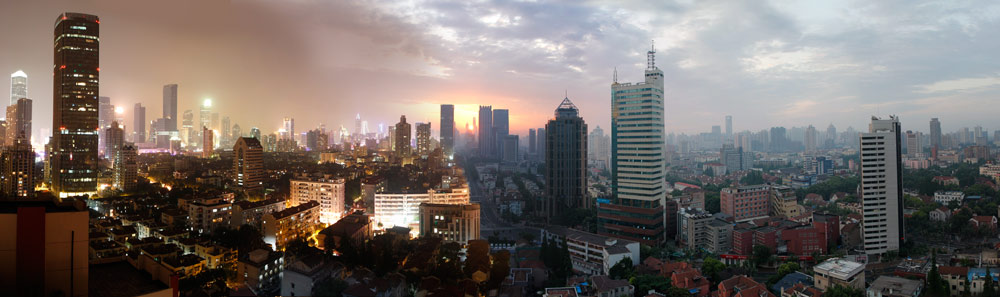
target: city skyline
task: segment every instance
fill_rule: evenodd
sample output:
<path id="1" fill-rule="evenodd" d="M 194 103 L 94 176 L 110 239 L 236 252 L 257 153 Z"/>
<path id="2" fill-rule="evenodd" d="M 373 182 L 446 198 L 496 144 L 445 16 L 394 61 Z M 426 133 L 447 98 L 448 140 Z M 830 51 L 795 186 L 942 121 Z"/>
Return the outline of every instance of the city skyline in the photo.
<path id="1" fill-rule="evenodd" d="M 242 126 L 259 127 L 266 133 L 277 129 L 283 116 L 298 118 L 301 127 L 350 127 L 354 115 L 360 113 L 371 123 L 391 124 L 403 113 L 416 122 L 436 122 L 440 104 L 454 104 L 456 123 L 460 128 L 475 117 L 478 105 L 492 105 L 510 109 L 511 134 L 527 135 L 527 129 L 541 127 L 550 117 L 544 110 L 568 91 L 592 126 L 610 126 L 606 90 L 616 67 L 623 78 L 636 75 L 637 59 L 654 39 L 665 74 L 666 97 L 673 99 L 666 109 L 666 132 L 694 134 L 724 123 L 724 116 L 733 114 L 733 131 L 759 130 L 774 126 L 852 127 L 862 131 L 869 115 L 898 114 L 904 130 L 925 131 L 930 118 L 941 118 L 944 132 L 981 125 L 990 130 L 1000 128 L 981 106 L 1000 90 L 1000 81 L 988 63 L 974 63 L 993 40 L 977 40 L 1000 27 L 975 5 L 952 7 L 949 21 L 918 24 L 904 16 L 922 12 L 919 8 L 899 7 L 899 11 L 879 17 L 877 25 L 866 25 L 860 17 L 886 12 L 893 7 L 822 7 L 763 3 L 722 5 L 710 3 L 676 4 L 648 8 L 632 2 L 617 5 L 528 3 L 504 4 L 488 3 L 482 8 L 431 3 L 415 4 L 319 3 L 285 7 L 276 2 L 205 3 L 184 1 L 152 10 L 132 2 L 55 2 L 3 4 L 4 23 L 24 29 L 0 42 L 0 48 L 17 59 L 0 60 L 0 70 L 12 73 L 22 69 L 29 77 L 28 98 L 50 98 L 46 39 L 50 15 L 64 11 L 80 11 L 100 15 L 105 23 L 115 24 L 102 32 L 105 69 L 101 96 L 111 97 L 115 107 L 143 103 L 151 114 L 161 114 L 160 90 L 164 84 L 179 83 L 178 110 L 196 110 L 203 99 L 212 98 L 217 109 Z M 751 16 L 747 24 L 736 26 L 739 32 L 760 31 L 738 37 L 718 29 L 733 24 L 726 17 L 743 10 Z M 568 21 L 544 30 L 540 21 L 551 16 L 578 16 L 588 21 Z M 338 38 L 357 41 L 357 45 L 331 52 L 320 51 Z M 282 22 L 269 28 L 249 21 L 265 13 Z M 34 131 L 51 131 L 49 114 L 38 114 Z M 283 34 L 307 27 L 336 37 L 311 39 L 308 33 Z M 876 51 L 863 52 L 851 44 L 878 41 Z M 36 100 L 36 110 L 51 110 L 51 100 Z M 281 103 L 288 100 L 314 107 L 306 111 Z M 923 46 L 923 52 L 893 55 L 914 46 Z M 255 72 L 240 64 L 247 59 L 258 61 Z M 319 16 L 332 14 L 346 19 L 328 23 Z M 174 17 L 178 11 L 198 11 L 183 18 Z M 727 50 L 712 44 L 733 41 Z M 949 71 L 931 71 L 946 62 Z M 650 15 L 661 10 L 672 19 Z M 448 17 L 434 16 L 434 11 L 449 12 Z M 259 43 L 260 36 L 268 37 L 271 42 Z M 945 41 L 955 48 L 936 46 Z M 9 89 L 9 82 L 3 81 L 0 88 Z M 422 9 L 406 10 L 408 4 Z"/>

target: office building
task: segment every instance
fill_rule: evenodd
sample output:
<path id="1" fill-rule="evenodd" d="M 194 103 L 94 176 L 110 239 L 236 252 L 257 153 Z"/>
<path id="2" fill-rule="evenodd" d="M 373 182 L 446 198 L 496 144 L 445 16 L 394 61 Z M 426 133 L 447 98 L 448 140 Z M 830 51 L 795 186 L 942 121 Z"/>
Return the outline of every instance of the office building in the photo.
<path id="1" fill-rule="evenodd" d="M 284 117 L 282 121 L 282 129 L 284 134 L 281 134 L 281 139 L 289 139 L 294 140 L 295 134 L 294 119 L 290 117 Z"/>
<path id="2" fill-rule="evenodd" d="M 769 212 L 771 216 L 783 217 L 787 219 L 791 219 L 799 216 L 805 213 L 805 208 L 801 205 L 798 204 L 794 189 L 787 186 L 775 185 L 770 187 L 770 210 Z"/>
<path id="3" fill-rule="evenodd" d="M 137 147 L 133 144 L 127 143 L 117 150 L 117 154 L 113 161 L 114 177 L 113 179 L 114 187 L 123 191 L 128 192 L 134 190 L 137 184 L 138 178 Z"/>
<path id="4" fill-rule="evenodd" d="M 300 205 L 310 201 L 315 201 L 319 203 L 320 209 L 319 219 L 322 224 L 332 224 L 338 221 L 342 217 L 345 210 L 345 180 L 333 178 L 330 176 L 325 176 L 321 178 L 315 178 L 305 175 L 298 175 L 290 181 L 290 200 L 293 205 Z"/>
<path id="5" fill-rule="evenodd" d="M 750 170 L 753 165 L 753 153 L 744 151 L 742 146 L 735 147 L 731 144 L 724 144 L 720 152 L 720 156 L 719 163 L 725 166 L 728 172 L 733 172 L 746 170 Z"/>
<path id="6" fill-rule="evenodd" d="M 506 135 L 502 140 L 502 146 L 508 148 L 502 151 L 501 160 L 506 163 L 515 163 L 519 161 L 519 135 Z"/>
<path id="7" fill-rule="evenodd" d="M 537 140 L 536 129 L 532 128 L 530 130 L 529 128 L 528 139 L 528 154 L 533 155 L 537 153 Z"/>
<path id="8" fill-rule="evenodd" d="M 598 169 L 610 169 L 610 151 L 611 141 L 609 136 L 605 135 L 603 130 L 598 126 L 592 130 L 588 137 L 588 150 L 587 148 L 589 162 Z"/>
<path id="9" fill-rule="evenodd" d="M 836 286 L 842 286 L 857 289 L 865 289 L 865 265 L 861 263 L 855 262 L 840 258 L 831 258 L 813 267 L 814 273 L 814 285 L 819 289 L 825 291 L 829 288 Z"/>
<path id="10" fill-rule="evenodd" d="M 6 114 L 6 123 L 7 125 L 3 145 L 12 145 L 17 137 L 24 137 L 30 145 L 32 126 L 32 99 L 20 98 L 7 107 Z"/>
<path id="11" fill-rule="evenodd" d="M 110 127 L 104 130 L 106 135 L 105 140 L 104 158 L 112 162 L 114 161 L 114 157 L 116 156 L 118 151 L 124 144 L 124 131 L 121 127 L 117 121 L 111 123 Z"/>
<path id="12" fill-rule="evenodd" d="M 938 118 L 932 118 L 930 121 L 930 145 L 932 149 L 943 149 L 942 144 L 941 124 Z"/>
<path id="13" fill-rule="evenodd" d="M 665 222 L 664 207 L 666 195 L 665 182 L 664 138 L 664 103 L 663 72 L 655 66 L 655 52 L 652 48 L 647 54 L 647 67 L 644 72 L 645 81 L 638 83 L 618 83 L 616 73 L 612 86 L 612 187 L 614 195 L 611 203 L 602 204 L 598 216 L 602 224 L 602 234 L 636 241 L 654 246 L 664 242 L 664 226 Z"/>
<path id="14" fill-rule="evenodd" d="M 199 114 L 199 120 L 198 125 L 195 131 L 198 135 L 199 139 L 203 137 L 203 129 L 200 128 L 211 127 L 211 108 L 213 103 L 211 99 L 206 99 L 202 102 Z M 201 144 L 204 145 L 204 143 Z"/>
<path id="15" fill-rule="evenodd" d="M 277 250 L 283 251 L 289 242 L 299 239 L 309 238 L 320 227 L 319 216 L 320 204 L 315 201 L 311 201 L 276 212 L 266 214 L 262 217 L 263 225 L 262 233 L 264 242 L 269 244 Z"/>
<path id="16" fill-rule="evenodd" d="M 721 189 L 720 198 L 721 212 L 734 218 L 736 222 L 742 222 L 767 217 L 770 210 L 769 202 L 771 190 L 768 185 L 747 185 L 749 186 L 729 187 Z"/>
<path id="17" fill-rule="evenodd" d="M 579 110 L 568 98 L 564 98 L 555 111 L 554 117 L 546 124 L 547 135 L 545 157 L 545 194 L 543 198 L 543 210 L 544 216 L 551 219 L 559 217 L 564 213 L 576 209 L 593 207 L 588 198 L 587 187 L 587 125 L 579 115 Z"/>
<path id="18" fill-rule="evenodd" d="M 809 125 L 806 130 L 805 137 L 805 149 L 807 153 L 815 153 L 817 149 L 817 132 L 815 126 Z"/>
<path id="19" fill-rule="evenodd" d="M 416 147 L 417 155 L 421 156 L 427 155 L 431 152 L 430 133 L 431 135 L 431 123 L 416 123 Z"/>
<path id="20" fill-rule="evenodd" d="M 732 116 L 730 115 L 726 115 L 725 118 L 725 134 L 729 142 L 731 140 L 733 134 L 732 127 Z"/>
<path id="21" fill-rule="evenodd" d="M 410 124 L 406 122 L 405 114 L 400 117 L 400 121 L 395 126 L 394 150 L 397 157 L 408 157 L 412 154 L 411 139 L 412 130 Z"/>
<path id="22" fill-rule="evenodd" d="M 440 143 L 443 150 L 446 155 L 450 155 L 454 153 L 455 133 L 456 132 L 454 118 L 454 105 L 450 104 L 442 104 L 440 107 Z"/>
<path id="23" fill-rule="evenodd" d="M 64 13 L 57 17 L 54 36 L 53 115 L 53 128 L 57 130 L 50 141 L 52 148 L 51 163 L 52 191 L 62 197 L 95 193 L 97 188 L 98 132 L 94 129 L 98 126 L 99 63 L 99 20 L 98 16 L 76 13 Z"/>
<path id="24" fill-rule="evenodd" d="M 114 105 L 112 105 L 109 97 L 99 96 L 98 113 L 98 124 L 101 134 L 99 139 L 101 152 L 103 152 L 106 147 L 104 143 L 105 143 L 108 137 L 102 133 L 107 129 L 111 127 L 111 124 L 114 120 Z"/>
<path id="25" fill-rule="evenodd" d="M 35 154 L 29 142 L 22 134 L 15 138 L 12 144 L 4 147 L 0 159 L 0 175 L 3 194 L 7 197 L 14 198 L 25 198 L 34 196 L 35 180 Z"/>
<path id="26" fill-rule="evenodd" d="M 0 232 L 0 242 L 4 243 L 4 252 L 0 254 L 0 295 L 7 296 L 88 296 L 89 272 L 88 261 L 89 243 L 88 232 L 89 213 L 83 200 L 68 199 L 61 202 L 32 200 L 28 201 L 0 201 L 0 226 L 4 226 L 6 232 Z"/>
<path id="27" fill-rule="evenodd" d="M 700 209 L 679 209 L 677 216 L 677 226 L 676 237 L 678 246 L 684 247 L 693 250 L 703 248 L 708 249 L 710 245 L 708 229 L 708 225 L 715 219 L 710 213 Z"/>
<path id="28" fill-rule="evenodd" d="M 146 108 L 140 103 L 135 103 L 133 110 L 132 141 L 136 143 L 144 143 L 146 140 L 146 121 L 145 123 Z"/>
<path id="29" fill-rule="evenodd" d="M 163 86 L 162 93 L 162 118 L 165 119 L 165 124 L 164 129 L 168 131 L 177 131 L 178 111 L 177 112 L 178 94 L 178 84 L 168 84 Z"/>
<path id="30" fill-rule="evenodd" d="M 213 156 L 214 150 L 214 132 L 206 127 L 202 127 L 202 133 L 203 137 L 202 138 L 202 155 L 201 153 L 202 158 L 209 158 Z"/>
<path id="31" fill-rule="evenodd" d="M 190 110 L 185 110 L 183 114 L 182 125 L 181 130 L 181 138 L 185 141 L 187 146 L 192 147 L 197 147 L 199 141 L 198 136 L 198 132 L 194 130 L 194 113 Z M 156 141 L 159 143 L 159 140 Z"/>
<path id="32" fill-rule="evenodd" d="M 490 158 L 494 157 L 495 152 L 494 150 L 496 141 L 493 131 L 493 113 L 492 106 L 479 106 L 478 129 L 478 144 L 480 157 L 486 158 Z"/>
<path id="33" fill-rule="evenodd" d="M 493 149 L 495 156 L 502 159 L 504 156 L 504 141 L 509 134 L 509 110 L 505 109 L 494 109 L 492 117 L 493 125 L 492 131 L 494 138 L 494 142 L 495 148 Z"/>
<path id="34" fill-rule="evenodd" d="M 237 141 L 233 149 L 235 178 L 236 185 L 245 192 L 261 194 L 263 190 L 264 169 L 263 166 L 263 148 L 260 142 L 256 138 L 240 137 Z"/>
<path id="35" fill-rule="evenodd" d="M 478 203 L 462 204 L 445 204 L 421 203 L 419 206 L 419 228 L 420 236 L 425 237 L 438 237 L 448 242 L 456 242 L 465 245 L 471 240 L 479 239 L 480 235 L 480 206 Z"/>
<path id="36" fill-rule="evenodd" d="M 892 116 L 888 119 L 872 118 L 868 133 L 861 133 L 860 138 L 861 148 L 860 152 L 861 174 L 861 199 L 863 206 L 862 236 L 864 240 L 864 246 L 867 254 L 883 254 L 890 251 L 897 251 L 900 247 L 904 240 L 901 146 L 900 139 L 900 124 L 897 117 Z"/>
<path id="37" fill-rule="evenodd" d="M 225 146 L 230 144 L 231 134 L 231 127 L 230 118 L 227 116 L 222 118 L 219 131 L 220 135 L 220 140 L 219 138 L 220 145 Z"/>
<path id="38" fill-rule="evenodd" d="M 27 91 L 27 75 L 22 70 L 18 70 L 11 74 L 11 88 L 10 93 L 9 104 L 12 105 L 16 104 L 17 100 L 23 98 L 28 98 Z"/>
<path id="39" fill-rule="evenodd" d="M 579 230 L 558 226 L 550 226 L 541 230 L 541 239 L 559 243 L 565 242 L 568 246 L 573 270 L 578 271 L 585 275 L 608 275 L 610 268 L 625 258 L 631 258 L 633 265 L 639 265 L 640 249 L 639 242 L 629 240 L 612 238 Z"/>

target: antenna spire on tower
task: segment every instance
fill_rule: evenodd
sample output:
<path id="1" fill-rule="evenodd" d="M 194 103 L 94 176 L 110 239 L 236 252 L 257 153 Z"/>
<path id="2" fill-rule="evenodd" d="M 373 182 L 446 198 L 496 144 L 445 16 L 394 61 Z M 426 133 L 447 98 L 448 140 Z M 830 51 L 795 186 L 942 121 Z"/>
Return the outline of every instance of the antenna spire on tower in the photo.
<path id="1" fill-rule="evenodd" d="M 655 68 L 655 42 L 651 40 L 651 47 L 650 51 L 647 52 L 647 70 L 654 70 Z"/>
<path id="2" fill-rule="evenodd" d="M 617 67 L 614 68 L 613 77 L 613 83 L 618 83 L 618 80 Z"/>

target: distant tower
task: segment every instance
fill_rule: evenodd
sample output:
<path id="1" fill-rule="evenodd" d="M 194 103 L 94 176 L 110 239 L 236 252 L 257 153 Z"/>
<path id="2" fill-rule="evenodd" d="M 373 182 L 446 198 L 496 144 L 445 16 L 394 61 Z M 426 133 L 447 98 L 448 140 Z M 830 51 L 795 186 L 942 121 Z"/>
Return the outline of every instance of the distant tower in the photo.
<path id="1" fill-rule="evenodd" d="M 7 197 L 25 198 L 34 196 L 35 178 L 35 154 L 30 144 L 24 134 L 17 135 L 11 145 L 4 146 L 2 154 L 0 154 L 0 176 L 2 191 Z"/>
<path id="2" fill-rule="evenodd" d="M 6 135 L 3 144 L 6 145 L 13 145 L 16 139 L 23 136 L 30 145 L 30 139 L 32 128 L 32 99 L 20 98 L 13 104 L 7 107 L 6 120 Z"/>
<path id="3" fill-rule="evenodd" d="M 117 151 L 117 155 L 114 159 L 113 164 L 113 170 L 114 174 L 113 179 L 113 184 L 115 188 L 127 192 L 134 190 L 136 188 L 138 177 L 137 150 L 136 146 L 130 143 L 126 143 Z"/>
<path id="4" fill-rule="evenodd" d="M 194 115 L 192 110 L 185 110 L 183 114 L 182 127 L 182 134 L 186 137 L 181 138 L 186 142 L 188 146 L 195 147 L 199 144 L 199 133 L 194 130 Z"/>
<path id="5" fill-rule="evenodd" d="M 113 162 L 113 158 L 117 155 L 118 151 L 124 143 L 124 132 L 123 130 L 117 121 L 111 123 L 110 127 L 105 130 L 106 139 L 104 153 L 104 157 L 105 159 Z"/>
<path id="6" fill-rule="evenodd" d="M 168 84 L 163 87 L 163 102 L 162 116 L 165 120 L 165 131 L 177 131 L 177 120 L 178 122 L 177 113 L 178 91 L 178 84 Z"/>
<path id="7" fill-rule="evenodd" d="M 455 133 L 454 110 L 454 105 L 450 104 L 442 104 L 440 107 L 440 142 L 443 152 L 447 155 L 454 153 Z"/>
<path id="8" fill-rule="evenodd" d="M 726 115 L 725 118 L 725 131 L 727 139 L 727 141 L 731 141 L 733 131 L 732 126 L 732 116 L 730 115 Z"/>
<path id="9" fill-rule="evenodd" d="M 213 156 L 214 150 L 214 134 L 213 130 L 206 128 L 208 127 L 203 127 L 202 131 L 203 139 L 202 144 L 203 142 L 202 157 L 205 158 L 209 158 Z"/>
<path id="10" fill-rule="evenodd" d="M 146 109 L 141 103 L 137 103 L 134 105 L 133 118 L 133 134 L 132 138 L 135 143 L 144 143 L 146 139 L 146 123 L 145 121 Z"/>
<path id="11" fill-rule="evenodd" d="M 577 108 L 568 98 L 564 98 L 555 111 L 554 118 L 548 121 L 546 128 L 547 133 L 545 157 L 545 193 L 543 207 L 544 216 L 548 218 L 554 218 L 574 209 L 593 207 L 588 199 L 587 186 L 587 126 L 583 119 L 579 116 Z"/>
<path id="12" fill-rule="evenodd" d="M 504 157 L 504 139 L 506 139 L 509 134 L 509 110 L 505 109 L 494 109 L 492 117 L 493 126 L 491 130 L 494 136 L 493 144 L 495 146 L 493 150 L 495 157 L 500 158 Z"/>
<path id="13" fill-rule="evenodd" d="M 11 105 L 15 104 L 18 99 L 24 98 L 28 98 L 27 93 L 27 76 L 21 69 L 11 74 L 11 82 L 10 103 Z"/>
<path id="14" fill-rule="evenodd" d="M 211 110 L 213 103 L 211 99 L 205 99 L 202 104 L 199 115 L 199 121 L 197 128 L 210 127 L 211 125 Z M 198 134 L 198 138 L 203 138 L 203 129 L 197 129 L 194 131 Z"/>
<path id="15" fill-rule="evenodd" d="M 817 149 L 817 132 L 815 126 L 809 125 L 806 130 L 805 139 L 805 149 L 807 153 L 815 153 Z"/>
<path id="16" fill-rule="evenodd" d="M 406 122 L 405 115 L 400 117 L 400 122 L 395 125 L 395 146 L 394 150 L 398 158 L 399 157 L 409 157 L 412 153 L 411 141 L 411 137 L 412 129 L 410 124 Z"/>
<path id="17" fill-rule="evenodd" d="M 429 154 L 431 151 L 430 139 L 431 129 L 431 123 L 416 123 L 416 140 L 417 154 L 421 156 Z"/>
<path id="18" fill-rule="evenodd" d="M 294 119 L 290 117 L 284 117 L 282 126 L 286 133 L 285 139 L 294 139 L 295 132 L 294 125 Z"/>
<path id="19" fill-rule="evenodd" d="M 942 149 L 941 142 L 942 138 L 941 129 L 941 123 L 938 118 L 932 118 L 930 121 L 930 143 L 932 150 Z"/>
<path id="20" fill-rule="evenodd" d="M 898 251 L 904 240 L 903 201 L 903 193 L 901 188 L 902 178 L 902 165 L 900 123 L 897 117 L 892 116 L 888 119 L 872 118 L 868 133 L 860 133 L 861 148 L 860 152 L 861 178 L 861 185 L 866 185 L 861 194 L 861 201 L 865 202 L 861 213 L 865 219 L 862 223 L 862 237 L 866 254 L 884 254 L 891 251 Z M 868 187 L 868 185 L 879 185 L 876 187 Z"/>
<path id="21" fill-rule="evenodd" d="M 492 106 L 479 106 L 478 137 L 478 144 L 480 157 L 487 158 L 495 157 L 495 151 L 494 151 L 496 139 L 493 132 L 493 115 Z"/>

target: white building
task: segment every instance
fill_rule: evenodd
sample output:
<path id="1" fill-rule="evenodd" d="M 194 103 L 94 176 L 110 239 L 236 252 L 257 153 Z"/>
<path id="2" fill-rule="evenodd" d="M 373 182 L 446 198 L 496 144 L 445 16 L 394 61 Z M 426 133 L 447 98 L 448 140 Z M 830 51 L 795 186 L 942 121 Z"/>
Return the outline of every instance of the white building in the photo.
<path id="1" fill-rule="evenodd" d="M 883 254 L 890 251 L 897 251 L 902 243 L 904 234 L 902 218 L 903 194 L 900 188 L 901 178 L 901 162 L 900 124 L 897 117 L 892 116 L 888 119 L 872 118 L 868 133 L 860 133 L 861 155 L 862 214 L 864 218 L 862 222 L 862 236 L 865 249 L 867 254 Z"/>
<path id="2" fill-rule="evenodd" d="M 965 194 L 960 191 L 936 191 L 934 194 L 934 201 L 943 204 L 947 204 L 952 201 L 956 201 L 960 202 L 965 199 Z"/>
<path id="3" fill-rule="evenodd" d="M 338 221 L 342 217 L 345 210 L 345 179 L 334 179 L 328 176 L 321 178 L 310 178 L 300 175 L 290 181 L 290 199 L 293 206 L 301 204 L 310 201 L 317 201 L 320 205 L 320 222 L 326 224 L 332 224 Z"/>
<path id="4" fill-rule="evenodd" d="M 10 101 L 10 105 L 16 104 L 18 99 L 27 98 L 27 76 L 21 69 L 11 74 L 11 84 Z"/>
<path id="5" fill-rule="evenodd" d="M 607 275 L 611 267 L 626 258 L 632 259 L 633 265 L 637 265 L 641 262 L 639 251 L 640 246 L 638 242 L 599 235 L 578 230 L 557 226 L 551 226 L 541 230 L 541 240 L 553 240 L 560 243 L 565 239 L 569 251 L 573 269 L 587 275 Z"/>
<path id="6" fill-rule="evenodd" d="M 386 229 L 395 226 L 407 227 L 413 230 L 418 230 L 419 226 L 419 208 L 421 203 L 446 204 L 469 204 L 469 190 L 467 186 L 462 186 L 444 190 L 429 190 L 425 193 L 403 194 L 375 193 L 374 206 L 374 220 L 376 229 Z"/>
<path id="7" fill-rule="evenodd" d="M 864 264 L 839 258 L 831 258 L 813 267 L 814 273 L 814 285 L 819 289 L 825 291 L 829 288 L 837 285 L 859 289 L 864 289 L 865 281 Z"/>

